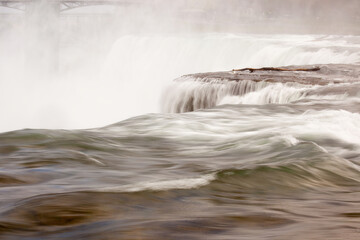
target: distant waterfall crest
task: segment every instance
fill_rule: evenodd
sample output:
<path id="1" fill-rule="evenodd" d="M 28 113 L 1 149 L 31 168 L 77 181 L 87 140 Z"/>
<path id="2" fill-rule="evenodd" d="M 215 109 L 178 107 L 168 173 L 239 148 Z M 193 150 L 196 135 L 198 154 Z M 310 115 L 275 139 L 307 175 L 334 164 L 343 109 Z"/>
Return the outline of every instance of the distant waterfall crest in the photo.
<path id="1" fill-rule="evenodd" d="M 146 35 L 124 35 L 113 38 L 117 41 L 100 39 L 98 45 L 96 40 L 87 44 L 77 45 L 72 37 L 77 34 L 64 35 L 68 41 L 60 46 L 60 55 L 61 69 L 68 69 L 57 81 L 40 80 L 29 76 L 22 76 L 22 71 L 18 71 L 18 57 L 15 57 L 20 44 L 16 33 L 0 38 L 0 77 L 1 81 L 0 110 L 6 118 L 2 119 L 1 131 L 23 128 L 88 128 L 101 126 L 142 114 L 160 112 L 160 105 L 164 111 L 179 112 L 200 109 L 231 102 L 253 102 L 248 94 L 242 100 L 238 98 L 229 98 L 229 96 L 239 96 L 264 88 L 267 84 L 242 83 L 212 84 L 196 82 L 177 83 L 169 88 L 165 88 L 174 79 L 185 74 L 205 72 L 226 71 L 234 68 L 257 67 L 271 67 L 293 65 L 337 63 L 346 64 L 360 62 L 360 38 L 355 36 L 340 38 L 336 36 L 294 35 L 240 35 L 219 33 L 215 34 L 166 35 L 162 34 Z M 172 92 L 175 99 L 169 98 L 161 99 L 163 91 Z M 191 106 L 184 101 L 192 96 L 188 91 L 193 92 L 195 105 Z M 262 99 L 274 102 L 275 97 Z M 281 101 L 288 98 L 278 96 Z M 180 96 L 188 96 L 185 100 Z M 204 91 L 202 97 L 200 91 Z"/>

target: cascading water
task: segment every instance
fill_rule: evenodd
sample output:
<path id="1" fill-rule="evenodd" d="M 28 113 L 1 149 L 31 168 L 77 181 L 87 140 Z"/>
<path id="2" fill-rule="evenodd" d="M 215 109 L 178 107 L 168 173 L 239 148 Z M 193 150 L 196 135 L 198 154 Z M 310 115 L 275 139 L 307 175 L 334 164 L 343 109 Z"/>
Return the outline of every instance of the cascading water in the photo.
<path id="1" fill-rule="evenodd" d="M 260 69 L 248 68 L 229 71 L 225 72 L 203 73 L 186 75 L 177 79 L 164 91 L 162 100 L 163 106 L 163 112 L 178 113 L 193 111 L 201 109 L 206 109 L 225 104 L 254 104 L 258 105 L 269 104 L 274 104 L 303 103 L 304 101 L 319 100 L 342 100 L 359 98 L 360 94 L 359 81 L 358 77 L 360 66 L 359 64 L 350 64 L 346 65 L 336 64 L 329 64 L 315 67 L 303 66 L 279 68 L 270 68 Z M 310 73 L 319 71 L 317 74 Z M 272 73 L 272 71 L 278 72 L 280 73 Z"/>
<path id="2" fill-rule="evenodd" d="M 177 100 L 160 98 L 164 90 L 168 96 L 170 92 L 178 91 L 180 99 L 182 90 L 175 86 L 166 87 L 172 80 L 184 74 L 225 70 L 241 67 L 279 66 L 288 65 L 310 64 L 323 63 L 352 63 L 360 61 L 360 44 L 356 44 L 337 39 L 337 37 L 280 35 L 278 36 L 256 35 L 212 34 L 208 35 L 204 34 L 185 37 L 180 35 L 168 37 L 160 36 L 128 36 L 122 37 L 116 41 L 105 61 L 102 78 L 107 79 L 118 96 L 114 101 L 118 102 L 118 106 L 130 113 L 138 114 L 159 111 L 159 104 L 164 111 Z M 360 41 L 356 36 L 350 40 Z M 121 104 L 126 102 L 126 107 Z M 141 101 L 138 100 L 141 95 Z M 213 99 L 211 101 L 218 101 Z"/>
<path id="3" fill-rule="evenodd" d="M 158 35 L 129 35 L 118 38 L 111 48 L 106 48 L 106 44 L 96 52 L 89 52 L 90 43 L 83 46 L 63 46 L 62 50 L 60 69 L 65 72 L 55 81 L 36 79 L 26 80 L 30 76 L 18 76 L 18 71 L 6 74 L 11 67 L 2 73 L 0 108 L 4 115 L 9 116 L 2 121 L 1 131 L 28 127 L 35 128 L 86 128 L 100 126 L 133 116 L 151 112 L 159 112 L 162 93 L 172 80 L 184 74 L 225 70 L 230 70 L 234 68 L 326 63 L 351 63 L 360 61 L 358 37 L 349 37 L 340 40 L 336 37 L 281 35 L 276 36 L 260 35 L 208 34 L 200 34 L 187 36 L 177 35 L 170 36 Z M 0 59 L 3 66 L 12 65 L 6 57 Z M 97 59 L 94 63 L 85 59 Z"/>
<path id="4" fill-rule="evenodd" d="M 58 75 L 45 75 L 41 69 L 25 69 L 20 63 L 26 59 L 20 39 L 26 38 L 21 25 L 2 32 L 0 21 L 0 228 L 0 238 L 5 240 L 22 239 L 197 239 L 359 239 L 360 127 L 360 37 L 347 35 L 246 34 L 238 32 L 248 25 L 265 30 L 270 22 L 276 30 L 284 19 L 299 27 L 298 16 L 280 13 L 279 20 L 275 21 L 272 11 L 255 11 L 258 4 L 269 7 L 265 1 L 200 1 L 183 1 L 160 10 L 148 1 L 140 1 L 149 7 L 118 7 L 121 14 L 101 16 L 95 22 L 92 15 L 62 15 L 60 22 L 60 62 Z M 289 1 L 301 4 L 302 17 L 307 18 L 320 1 Z M 316 29 L 325 17 L 317 12 L 312 23 Z M 350 0 L 337 6 L 357 6 L 358 2 Z M 34 68 L 42 54 L 31 54 Z M 187 29 L 190 15 L 195 23 L 194 31 Z M 228 25 L 233 31 L 211 31 Z M 239 6 L 233 15 L 228 6 Z M 321 1 L 321 9 L 332 6 Z M 291 24 L 287 22 L 281 27 L 286 30 Z M 32 53 L 42 47 L 35 44 Z M 219 11 L 226 17 L 219 21 Z M 333 19 L 340 16 L 331 11 Z M 254 69 L 273 66 L 278 68 Z M 190 2 L 195 5 L 189 10 Z"/>

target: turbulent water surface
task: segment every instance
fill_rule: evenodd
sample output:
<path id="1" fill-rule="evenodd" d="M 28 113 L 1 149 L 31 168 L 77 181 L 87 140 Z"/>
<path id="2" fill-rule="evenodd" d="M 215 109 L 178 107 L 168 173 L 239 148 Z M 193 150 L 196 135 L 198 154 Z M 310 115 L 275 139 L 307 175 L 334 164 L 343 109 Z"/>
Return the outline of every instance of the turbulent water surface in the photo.
<path id="1" fill-rule="evenodd" d="M 0 239 L 238 239 L 360 239 L 360 84 L 355 82 L 324 85 L 313 84 L 252 81 L 229 82 L 225 81 L 203 82 L 184 77 L 167 88 L 162 98 L 163 113 L 141 115 L 106 127 L 83 130 L 65 130 L 27 129 L 0 133 Z M 188 46 L 191 53 L 194 44 L 204 50 L 213 49 L 212 56 L 233 56 L 234 46 L 238 47 L 239 64 L 274 66 L 281 64 L 354 63 L 360 61 L 358 37 L 303 37 L 301 47 L 298 38 L 288 38 L 287 45 L 279 43 L 279 39 L 259 40 L 263 46 L 255 57 L 258 42 L 245 43 L 248 38 L 229 36 L 225 39 L 233 44 L 214 49 L 217 36 L 209 36 L 205 42 L 196 39 L 184 45 L 185 40 L 163 39 L 162 45 L 175 55 L 172 45 Z M 154 38 L 139 40 L 129 38 L 121 38 L 115 47 L 124 52 L 131 42 L 137 47 L 144 46 L 135 54 L 146 57 L 145 48 L 152 57 L 152 45 L 160 43 Z M 193 64 L 205 60 L 201 70 L 229 70 L 237 66 L 235 58 L 230 62 L 220 59 L 194 59 Z M 267 48 L 274 62 L 266 64 Z M 293 55 L 284 55 L 284 51 L 296 51 Z M 178 54 L 178 62 L 188 58 Z M 210 62 L 221 69 L 210 68 Z M 152 81 L 150 74 L 147 81 Z"/>

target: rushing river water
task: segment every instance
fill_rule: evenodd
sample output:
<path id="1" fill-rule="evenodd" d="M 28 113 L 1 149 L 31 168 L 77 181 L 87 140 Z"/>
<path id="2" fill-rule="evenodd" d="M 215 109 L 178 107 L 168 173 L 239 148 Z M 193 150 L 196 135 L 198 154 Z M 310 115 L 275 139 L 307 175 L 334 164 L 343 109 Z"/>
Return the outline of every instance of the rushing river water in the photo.
<path id="1" fill-rule="evenodd" d="M 108 56 L 104 69 L 108 76 L 127 79 L 118 89 L 112 79 L 103 85 L 118 95 L 107 98 L 103 105 L 96 105 L 99 109 L 114 100 L 119 107 L 110 111 L 126 112 L 127 108 L 143 107 L 134 112 L 156 112 L 157 102 L 161 99 L 162 113 L 143 114 L 105 127 L 77 130 L 26 129 L 0 133 L 0 239 L 230 239 L 360 239 L 360 87 L 358 83 L 350 83 L 327 87 L 317 85 L 250 82 L 245 84 L 223 83 L 201 83 L 188 79 L 170 84 L 173 78 L 192 72 L 224 70 L 240 67 L 276 66 L 294 64 L 341 63 L 350 64 L 360 61 L 360 42 L 358 37 L 344 36 L 260 36 L 210 35 L 193 38 L 123 37 L 116 42 Z M 62 107 L 71 115 L 70 106 L 79 88 L 75 88 L 68 96 L 69 104 L 62 102 Z M 186 108 L 182 102 L 196 97 L 202 100 L 195 109 Z M 162 93 L 157 88 L 165 84 L 169 85 Z M 94 94 L 85 103 L 97 102 Z M 75 118 L 85 113 L 80 108 Z M 232 94 L 235 86 L 238 94 Z"/>

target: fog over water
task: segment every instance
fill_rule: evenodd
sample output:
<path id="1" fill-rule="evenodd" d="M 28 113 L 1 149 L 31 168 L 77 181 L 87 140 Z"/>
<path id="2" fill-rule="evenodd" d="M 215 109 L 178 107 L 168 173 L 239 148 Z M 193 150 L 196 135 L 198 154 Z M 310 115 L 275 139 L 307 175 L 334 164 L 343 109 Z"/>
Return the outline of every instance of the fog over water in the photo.
<path id="1" fill-rule="evenodd" d="M 1 88 L 0 110 L 3 117 L 0 126 L 0 131 L 4 131 L 25 128 L 85 128 L 102 126 L 133 116 L 149 112 L 158 112 L 161 104 L 159 99 L 164 87 L 175 78 L 188 73 L 228 70 L 238 67 L 246 67 L 277 66 L 295 64 L 334 63 L 348 63 L 358 61 L 358 38 L 349 36 L 344 38 L 328 35 L 339 34 L 353 35 L 358 33 L 359 13 L 359 1 L 229 1 L 129 1 L 133 4 L 114 6 L 95 6 L 75 9 L 63 12 L 58 23 L 52 22 L 53 17 L 40 11 L 40 21 L 33 16 L 28 17 L 19 11 L 1 8 L 0 39 L 0 80 Z M 53 55 L 45 45 L 58 40 L 59 67 L 57 72 L 48 72 L 49 55 Z M 59 38 L 48 37 L 59 33 Z M 51 27 L 55 29 L 58 33 L 52 33 Z"/>
<path id="2" fill-rule="evenodd" d="M 106 239 L 217 239 L 277 239 L 359 239 L 360 157 L 360 0 L 118 0 L 116 5 L 78 7 L 66 10 L 62 4 L 60 15 L 54 12 L 57 6 L 54 1 L 40 0 L 26 6 L 15 4 L 20 10 L 0 7 L 0 240 L 67 239 L 91 240 Z"/>

